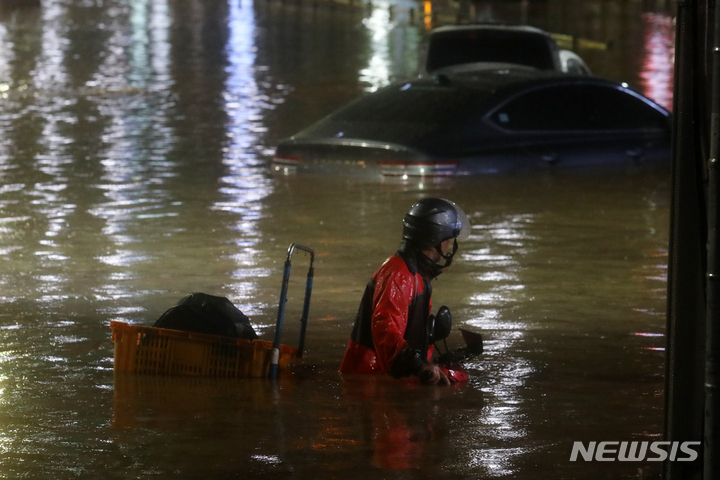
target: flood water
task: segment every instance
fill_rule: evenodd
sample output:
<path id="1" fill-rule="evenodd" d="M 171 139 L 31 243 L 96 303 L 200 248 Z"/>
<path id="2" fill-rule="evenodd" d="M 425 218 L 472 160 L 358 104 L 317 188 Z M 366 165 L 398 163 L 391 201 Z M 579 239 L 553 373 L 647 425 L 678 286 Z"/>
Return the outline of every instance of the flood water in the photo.
<path id="1" fill-rule="evenodd" d="M 569 462 L 573 441 L 653 441 L 662 433 L 666 270 L 669 221 L 669 173 L 638 170 L 599 175 L 541 173 L 516 177 L 490 176 L 441 181 L 409 182 L 321 175 L 273 176 L 268 164 L 277 142 L 365 92 L 414 73 L 417 45 L 433 17 L 421 17 L 424 5 L 406 0 L 368 5 L 299 0 L 43 0 L 42 8 L 0 9 L 0 479 L 138 478 L 347 478 L 515 478 L 653 478 L 659 476 L 659 462 Z M 417 199 L 427 195 L 451 198 L 467 211 L 474 228 L 453 266 L 434 282 L 434 306 L 450 305 L 455 325 L 483 333 L 486 353 L 469 364 L 470 382 L 449 388 L 420 387 L 383 378 L 341 378 L 337 372 L 363 288 L 377 266 L 398 247 L 403 213 Z M 293 241 L 315 248 L 317 256 L 304 364 L 276 383 L 259 379 L 226 380 L 114 375 L 110 321 L 149 325 L 186 294 L 197 291 L 226 296 L 249 315 L 263 338 L 272 338 L 285 254 Z M 528 23 L 582 40 L 577 50 L 597 74 L 625 82 L 666 106 L 671 105 L 673 2 L 547 0 L 432 5 L 437 24 L 460 15 L 461 7 L 479 18 Z M 295 344 L 308 259 L 301 252 L 294 257 L 283 343 Z M 458 331 L 447 342 L 459 347 Z"/>

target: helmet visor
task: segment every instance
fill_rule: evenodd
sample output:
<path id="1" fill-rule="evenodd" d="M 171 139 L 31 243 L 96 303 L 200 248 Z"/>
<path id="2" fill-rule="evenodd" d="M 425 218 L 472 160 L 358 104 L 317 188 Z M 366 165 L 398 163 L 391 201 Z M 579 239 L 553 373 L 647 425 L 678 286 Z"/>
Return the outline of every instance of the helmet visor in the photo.
<path id="1" fill-rule="evenodd" d="M 462 242 L 468 239 L 470 235 L 471 230 L 471 226 L 466 214 L 458 205 L 453 202 L 448 200 L 449 203 L 453 205 L 456 215 L 455 236 L 458 241 Z"/>

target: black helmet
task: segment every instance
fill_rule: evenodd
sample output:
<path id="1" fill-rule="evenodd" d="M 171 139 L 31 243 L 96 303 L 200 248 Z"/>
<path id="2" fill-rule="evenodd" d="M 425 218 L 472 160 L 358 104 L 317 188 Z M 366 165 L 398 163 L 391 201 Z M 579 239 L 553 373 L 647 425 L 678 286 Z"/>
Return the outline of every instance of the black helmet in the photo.
<path id="1" fill-rule="evenodd" d="M 464 212 L 458 205 L 451 201 L 438 198 L 424 198 L 413 205 L 406 214 L 403 221 L 403 239 L 420 248 L 431 247 L 436 247 L 443 241 L 450 238 L 455 238 L 464 242 L 470 235 L 470 224 Z"/>

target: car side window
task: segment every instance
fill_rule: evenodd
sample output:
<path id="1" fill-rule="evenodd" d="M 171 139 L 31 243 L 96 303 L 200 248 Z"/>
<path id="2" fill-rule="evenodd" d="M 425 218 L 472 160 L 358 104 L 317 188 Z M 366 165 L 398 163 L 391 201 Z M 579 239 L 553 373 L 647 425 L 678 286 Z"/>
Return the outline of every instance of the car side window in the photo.
<path id="1" fill-rule="evenodd" d="M 502 128 L 510 130 L 539 131 L 558 130 L 567 131 L 661 129 L 667 127 L 667 120 L 664 114 L 630 92 L 609 86 L 580 84 L 561 84 L 535 89 L 514 98 L 494 111 L 489 119 Z"/>

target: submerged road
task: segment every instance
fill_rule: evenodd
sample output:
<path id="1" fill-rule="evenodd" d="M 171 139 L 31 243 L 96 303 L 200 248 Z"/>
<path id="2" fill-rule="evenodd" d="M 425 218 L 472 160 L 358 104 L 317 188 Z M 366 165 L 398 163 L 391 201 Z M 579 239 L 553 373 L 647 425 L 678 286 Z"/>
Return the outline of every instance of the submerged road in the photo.
<path id="1" fill-rule="evenodd" d="M 648 478 L 660 472 L 655 462 L 570 462 L 573 441 L 656 441 L 661 434 L 669 190 L 667 173 L 640 171 L 611 176 L 559 175 L 474 177 L 444 181 L 386 182 L 335 175 L 273 176 L 268 165 L 276 143 L 361 94 L 413 73 L 425 23 L 401 16 L 401 4 L 374 3 L 374 7 L 265 0 L 93 1 L 47 0 L 40 9 L 0 10 L 0 429 L 1 479 L 139 478 L 399 478 Z M 484 333 L 486 353 L 469 365 L 470 383 L 454 388 L 420 388 L 384 379 L 344 380 L 336 373 L 364 286 L 378 264 L 395 251 L 400 239 L 402 215 L 413 202 L 428 194 L 451 198 L 469 214 L 474 230 L 450 270 L 435 281 L 434 306 L 450 305 L 456 325 Z M 114 376 L 110 321 L 150 324 L 186 294 L 197 291 L 228 297 L 250 317 L 262 338 L 272 339 L 285 252 L 293 241 L 312 247 L 317 253 L 304 365 L 281 382 Z M 551 2 L 477 2 L 477 17 L 530 24 L 555 32 L 613 45 L 611 49 L 578 49 L 595 73 L 628 84 L 668 107 L 672 75 L 672 17 L 666 2 Z M 283 343 L 295 344 L 305 282 L 300 267 L 291 279 Z M 447 342 L 456 347 L 461 340 L 455 331 Z M 434 4 L 441 17 L 451 5 Z"/>

